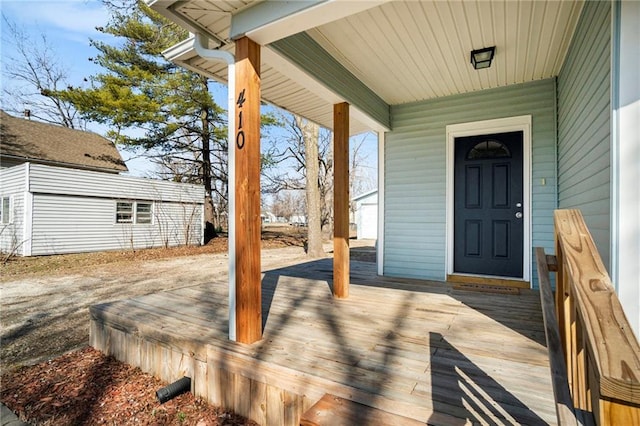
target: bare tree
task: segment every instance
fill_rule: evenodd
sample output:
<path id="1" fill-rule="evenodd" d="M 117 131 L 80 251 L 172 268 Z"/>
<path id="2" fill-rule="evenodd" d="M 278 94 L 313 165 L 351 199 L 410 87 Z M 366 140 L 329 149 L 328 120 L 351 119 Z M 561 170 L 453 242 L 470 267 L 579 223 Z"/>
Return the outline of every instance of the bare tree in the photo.
<path id="1" fill-rule="evenodd" d="M 68 69 L 61 64 L 48 40 L 45 34 L 41 34 L 37 40 L 32 40 L 25 32 L 3 16 L 3 20 L 6 30 L 3 36 L 8 38 L 2 42 L 15 46 L 15 55 L 3 57 L 2 75 L 13 84 L 3 86 L 2 109 L 17 114 L 24 114 L 42 121 L 60 125 L 71 128 L 84 128 L 84 124 L 72 104 L 61 99 L 58 95 L 59 91 L 68 87 Z"/>
<path id="2" fill-rule="evenodd" d="M 369 166 L 367 166 L 368 154 L 365 153 L 365 145 L 368 134 L 364 134 L 357 138 L 352 138 L 351 142 L 350 157 L 349 184 L 349 192 L 352 197 L 360 195 L 376 188 L 376 179 L 372 178 L 368 172 Z M 355 215 L 356 204 L 351 202 L 351 211 Z"/>
<path id="3" fill-rule="evenodd" d="M 322 232 L 321 201 L 319 183 L 319 159 L 318 146 L 319 126 L 296 115 L 295 119 L 297 127 L 301 129 L 303 137 L 305 154 L 306 186 L 307 226 L 307 255 L 310 257 L 324 257 L 324 252 L 322 242 Z"/>
<path id="4" fill-rule="evenodd" d="M 280 120 L 287 131 L 287 136 L 282 140 L 276 141 L 267 154 L 271 167 L 263 168 L 263 192 L 276 194 L 284 190 L 304 190 L 308 193 L 306 199 L 309 228 L 308 245 L 314 256 L 319 255 L 317 240 L 321 248 L 321 234 L 319 238 L 314 232 L 320 232 L 314 222 L 316 213 L 319 212 L 321 230 L 330 227 L 333 222 L 333 170 L 332 133 L 299 117 L 284 114 Z M 356 195 L 375 188 L 376 182 L 371 176 L 367 160 L 366 145 L 369 134 L 353 139 L 350 151 L 350 194 Z"/>
<path id="5" fill-rule="evenodd" d="M 306 206 L 304 198 L 301 191 L 295 190 L 283 190 L 273 195 L 271 206 L 271 211 L 276 217 L 285 219 L 289 221 L 295 216 L 303 215 L 306 210 Z"/>
<path id="6" fill-rule="evenodd" d="M 316 124 L 292 115 L 282 115 L 281 120 L 288 134 L 285 140 L 274 146 L 268 154 L 272 168 L 263 168 L 264 184 L 263 191 L 276 194 L 284 190 L 305 190 L 306 198 L 306 216 L 308 225 L 307 246 L 307 254 L 311 257 L 317 257 L 325 255 L 322 248 L 322 228 L 330 224 L 331 218 L 330 196 L 332 185 L 332 166 L 330 133 Z"/>
<path id="7" fill-rule="evenodd" d="M 297 122 L 295 116 L 286 114 L 279 119 L 287 133 L 285 137 L 276 141 L 266 155 L 270 161 L 263 161 L 263 193 L 274 194 L 282 190 L 305 190 L 307 185 L 304 132 Z M 317 184 L 319 188 L 321 203 L 320 202 L 322 224 L 323 228 L 331 224 L 332 220 L 332 211 L 331 196 L 333 184 L 333 164 L 331 148 L 331 131 L 319 127 L 317 139 L 318 155 L 318 175 Z"/>

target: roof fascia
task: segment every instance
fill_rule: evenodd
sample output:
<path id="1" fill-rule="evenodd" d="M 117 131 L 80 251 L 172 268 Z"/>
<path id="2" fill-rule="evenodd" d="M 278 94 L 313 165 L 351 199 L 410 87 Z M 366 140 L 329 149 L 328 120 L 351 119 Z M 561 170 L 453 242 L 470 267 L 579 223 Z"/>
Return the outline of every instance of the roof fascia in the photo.
<path id="1" fill-rule="evenodd" d="M 277 23 L 287 19 L 292 16 L 301 16 L 308 15 L 308 10 L 327 2 L 327 0 L 309 0 L 305 1 L 287 1 L 283 2 L 265 1 L 256 4 L 239 12 L 233 16 L 231 21 L 230 36 L 231 40 L 236 40 L 251 33 L 270 26 L 273 30 Z M 250 38 L 260 44 L 264 44 L 252 37 Z"/>
<path id="2" fill-rule="evenodd" d="M 387 103 L 343 66 L 306 33 L 300 33 L 272 43 L 267 47 L 312 78 L 304 82 L 308 87 L 315 89 L 314 92 L 320 93 L 327 90 L 340 100 L 334 103 L 345 101 L 362 113 L 360 117 L 357 111 L 352 111 L 360 121 L 366 124 L 372 129 L 380 131 L 386 131 L 391 130 L 390 107 Z M 288 75 L 300 83 L 302 76 Z M 278 64 L 277 70 L 282 71 L 285 64 Z M 323 96 L 327 100 L 334 102 L 331 97 Z M 315 84 L 309 85 L 310 80 L 316 80 Z"/>
<path id="3" fill-rule="evenodd" d="M 358 201 L 371 195 L 378 192 L 378 188 L 371 190 L 352 198 L 352 201 Z"/>
<path id="4" fill-rule="evenodd" d="M 71 163 L 40 159 L 13 155 L 2 154 L 0 157 L 36 164 L 75 169 L 93 171 L 112 174 L 118 174 L 122 172 L 130 172 L 126 164 L 122 164 L 124 168 L 116 169 L 118 168 L 110 168 L 95 166 L 76 164 L 78 163 Z"/>
<path id="5" fill-rule="evenodd" d="M 162 54 L 168 61 L 176 63 L 176 62 L 185 61 L 195 56 L 196 56 L 194 45 L 195 39 L 195 35 L 191 34 L 188 38 L 170 47 L 162 52 Z"/>
<path id="6" fill-rule="evenodd" d="M 174 63 L 186 69 L 207 77 L 212 79 L 222 84 L 228 85 L 228 81 L 225 80 L 216 75 L 206 71 L 205 69 L 194 66 L 191 63 L 192 60 L 200 58 L 195 48 L 195 35 L 191 34 L 188 38 L 165 50 L 162 53 L 166 60 Z"/>
<path id="7" fill-rule="evenodd" d="M 330 0 L 307 0 L 303 1 L 265 1 L 243 10 L 232 16 L 230 38 L 234 40 L 246 36 L 263 46 L 292 35 L 363 11 L 380 5 L 387 0 L 352 1 Z"/>
<path id="8" fill-rule="evenodd" d="M 188 3 L 187 1 L 165 0 L 144 0 L 149 7 L 164 17 L 192 33 L 200 33 L 206 35 L 219 43 L 217 47 L 224 45 L 223 41 L 218 39 L 215 35 L 210 33 L 207 29 L 190 20 L 185 19 L 181 14 L 175 12 L 174 9 L 181 4 Z"/>

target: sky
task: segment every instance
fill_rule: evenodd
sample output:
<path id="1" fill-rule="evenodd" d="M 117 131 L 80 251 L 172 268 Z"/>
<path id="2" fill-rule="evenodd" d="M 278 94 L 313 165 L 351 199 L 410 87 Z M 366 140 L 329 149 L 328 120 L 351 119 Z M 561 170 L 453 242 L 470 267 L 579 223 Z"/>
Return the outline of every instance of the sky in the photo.
<path id="1" fill-rule="evenodd" d="M 97 50 L 90 46 L 90 39 L 107 41 L 110 36 L 101 33 L 94 28 L 107 24 L 109 17 L 108 13 L 98 0 L 66 0 L 62 1 L 46 0 L 0 0 L 2 39 L 0 47 L 0 63 L 4 63 L 3 59 L 15 55 L 15 46 L 7 40 L 5 19 L 24 31 L 30 39 L 35 40 L 45 34 L 49 43 L 54 49 L 54 53 L 67 68 L 70 84 L 79 85 L 83 79 L 99 72 L 100 67 L 90 62 L 89 58 L 97 54 Z M 152 172 L 153 167 L 147 160 L 133 156 L 124 150 L 120 150 L 132 175 L 147 176 Z M 367 137 L 365 153 L 368 161 L 367 167 L 372 170 L 377 168 L 377 137 L 373 134 Z M 226 109 L 226 87 L 217 83 L 213 85 L 212 96 L 219 105 Z M 89 125 L 87 129 L 103 135 L 107 129 L 96 125 Z M 5 86 L 13 84 L 3 76 L 0 85 Z"/>
<path id="2" fill-rule="evenodd" d="M 14 53 L 14 46 L 7 41 L 5 18 L 20 29 L 24 30 L 31 39 L 38 39 L 43 33 L 55 49 L 55 53 L 67 65 L 71 81 L 81 81 L 83 77 L 90 75 L 96 71 L 98 67 L 92 64 L 88 59 L 98 51 L 89 45 L 89 39 L 104 39 L 104 35 L 96 30 L 95 27 L 105 25 L 108 20 L 108 14 L 98 1 L 76 0 L 59 1 L 7 0 L 0 0 L 0 10 L 3 16 L 2 23 L 2 37 L 1 54 L 3 58 Z"/>

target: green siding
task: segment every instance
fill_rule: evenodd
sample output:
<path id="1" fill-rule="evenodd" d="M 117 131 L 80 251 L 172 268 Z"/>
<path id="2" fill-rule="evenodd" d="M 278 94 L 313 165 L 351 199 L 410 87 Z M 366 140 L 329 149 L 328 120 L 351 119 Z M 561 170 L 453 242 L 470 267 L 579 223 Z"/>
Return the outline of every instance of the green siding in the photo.
<path id="1" fill-rule="evenodd" d="M 385 135 L 385 202 L 384 271 L 385 275 L 444 280 L 446 275 L 445 253 L 446 241 L 446 125 L 524 115 L 532 115 L 532 245 L 545 247 L 549 252 L 553 251 L 553 211 L 556 207 L 556 128 L 555 79 L 534 82 L 392 107 L 392 131 Z M 543 177 L 546 185 L 541 185 Z"/>
<path id="2" fill-rule="evenodd" d="M 558 78 L 558 199 L 560 208 L 576 208 L 581 210 L 605 264 L 609 266 L 610 238 L 610 69 L 611 2 L 586 2 L 584 7 L 565 62 Z"/>
<path id="3" fill-rule="evenodd" d="M 342 97 L 349 103 L 368 115 L 386 128 L 390 127 L 390 106 L 363 83 L 359 80 L 330 55 L 306 33 L 300 33 L 272 43 L 269 46 L 287 58 L 327 87 Z"/>

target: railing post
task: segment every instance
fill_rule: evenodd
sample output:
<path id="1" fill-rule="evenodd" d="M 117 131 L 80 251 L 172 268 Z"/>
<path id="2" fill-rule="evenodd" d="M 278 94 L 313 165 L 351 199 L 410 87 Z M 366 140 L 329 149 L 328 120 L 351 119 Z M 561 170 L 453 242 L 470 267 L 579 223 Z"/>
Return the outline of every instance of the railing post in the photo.
<path id="1" fill-rule="evenodd" d="M 557 210 L 555 214 L 556 252 L 558 264 L 556 307 L 564 348 L 573 403 L 576 409 L 593 414 L 597 425 L 623 425 L 640 424 L 640 345 L 632 331 L 610 279 L 580 212 L 576 210 Z"/>

